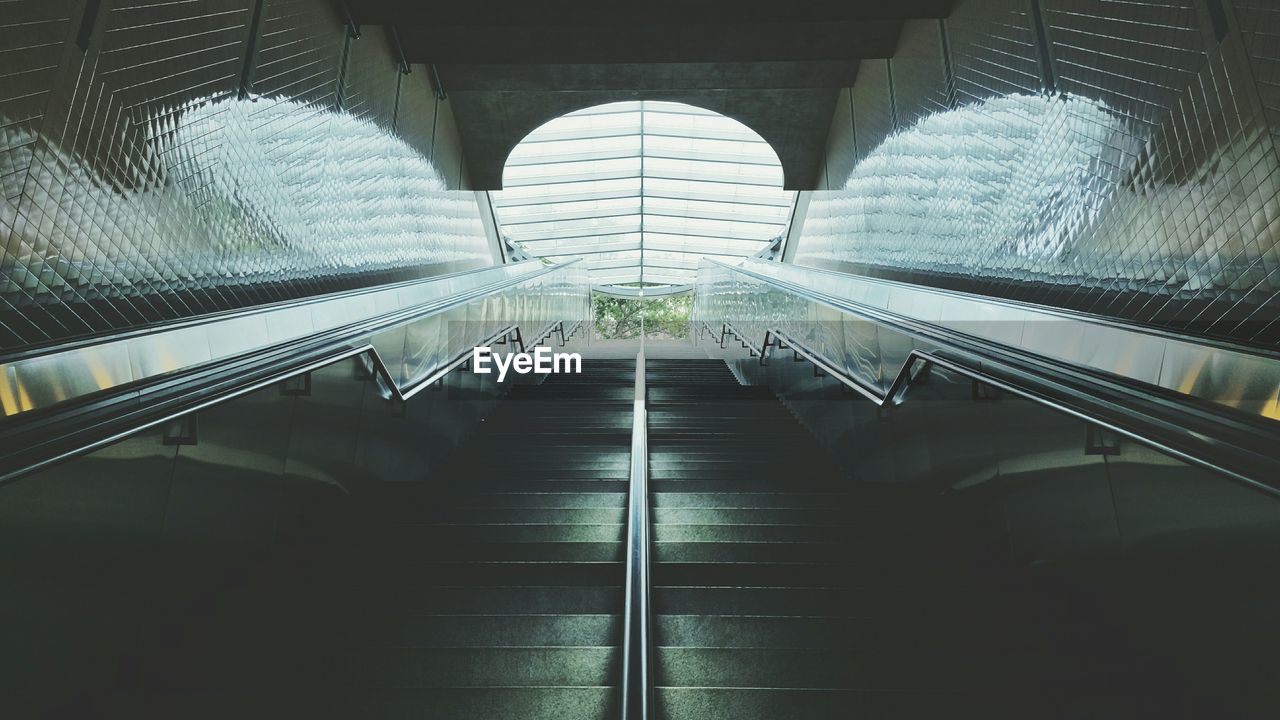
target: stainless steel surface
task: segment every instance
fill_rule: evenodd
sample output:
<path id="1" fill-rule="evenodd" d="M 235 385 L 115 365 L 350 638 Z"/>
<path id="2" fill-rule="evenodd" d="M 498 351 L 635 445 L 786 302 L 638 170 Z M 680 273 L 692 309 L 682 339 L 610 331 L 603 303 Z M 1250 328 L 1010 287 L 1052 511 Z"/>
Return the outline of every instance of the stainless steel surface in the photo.
<path id="1" fill-rule="evenodd" d="M 622 682 L 622 716 L 624 720 L 650 720 L 654 715 L 654 679 L 650 595 L 650 535 L 645 357 L 643 350 L 636 357 L 636 367 L 628 508 L 627 556 L 627 574 L 625 594 Z"/>
<path id="2" fill-rule="evenodd" d="M 696 295 L 695 318 L 714 323 L 726 317 L 758 347 L 764 343 L 763 328 L 756 319 L 767 318 L 777 327 L 801 339 L 815 314 L 829 312 L 818 308 L 843 307 L 845 322 L 873 322 L 878 318 L 924 322 L 1055 360 L 1159 387 L 1254 416 L 1280 420 L 1276 399 L 1280 391 L 1280 356 L 1262 351 L 1204 342 L 1060 310 L 860 276 L 748 259 L 736 267 L 713 260 L 705 260 Z M 830 356 L 834 367 L 846 367 L 868 386 L 880 385 L 874 358 L 880 358 L 884 376 L 891 377 L 902 364 L 904 342 L 881 325 L 871 346 L 869 333 L 862 331 L 855 349 Z M 805 301 L 790 293 L 779 294 L 775 281 L 819 294 Z"/>
<path id="3" fill-rule="evenodd" d="M 133 376 L 128 342 L 117 342 L 88 349 L 69 356 L 49 356 L 34 358 L 20 364 L 10 364 L 0 367 L 0 400 L 7 415 L 40 407 L 45 407 L 73 398 L 129 382 Z"/>
<path id="4" fill-rule="evenodd" d="M 46 409 L 66 401 L 234 356 L 259 352 L 291 340 L 381 318 L 387 326 L 368 339 L 393 388 L 409 388 L 461 352 L 492 336 L 499 328 L 514 327 L 516 318 L 526 324 L 521 331 L 534 336 L 558 321 L 580 321 L 589 315 L 588 287 L 583 273 L 571 266 L 550 267 L 531 261 L 391 287 L 304 301 L 299 305 L 254 310 L 241 314 L 47 354 L 22 357 L 0 365 L 0 399 L 6 417 L 38 409 Z M 450 325 L 449 347 L 441 347 L 446 338 L 437 336 L 442 317 L 458 319 Z M 508 306 L 494 305 L 490 299 L 498 294 L 509 298 Z M 405 348 L 412 338 L 413 356 L 407 356 Z"/>

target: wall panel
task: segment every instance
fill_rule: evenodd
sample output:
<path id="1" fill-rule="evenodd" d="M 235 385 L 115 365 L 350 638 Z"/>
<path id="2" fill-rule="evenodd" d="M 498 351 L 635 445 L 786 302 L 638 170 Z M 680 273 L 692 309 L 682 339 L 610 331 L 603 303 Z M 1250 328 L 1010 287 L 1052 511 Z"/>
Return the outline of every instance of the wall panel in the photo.
<path id="1" fill-rule="evenodd" d="M 890 96 L 888 62 L 881 60 L 867 60 L 860 64 L 857 79 L 852 90 L 852 104 L 853 122 L 859 161 L 876 148 L 894 129 L 892 101 Z"/>
<path id="2" fill-rule="evenodd" d="M 893 88 L 896 116 L 899 127 L 906 128 L 932 113 L 947 109 L 947 91 L 941 29 L 936 20 L 915 20 L 904 24 L 897 51 L 890 62 L 890 68 L 893 75 Z"/>
<path id="3" fill-rule="evenodd" d="M 1044 89 L 1030 7 L 1028 0 L 961 0 L 945 22 L 955 80 L 956 102 L 961 104 L 1020 93 L 1036 93 Z"/>
<path id="4" fill-rule="evenodd" d="M 836 106 L 827 142 L 827 161 L 824 168 L 825 172 L 823 182 L 835 187 L 842 187 L 850 173 L 858 156 L 854 130 L 851 94 L 850 89 L 841 89 L 837 97 Z"/>

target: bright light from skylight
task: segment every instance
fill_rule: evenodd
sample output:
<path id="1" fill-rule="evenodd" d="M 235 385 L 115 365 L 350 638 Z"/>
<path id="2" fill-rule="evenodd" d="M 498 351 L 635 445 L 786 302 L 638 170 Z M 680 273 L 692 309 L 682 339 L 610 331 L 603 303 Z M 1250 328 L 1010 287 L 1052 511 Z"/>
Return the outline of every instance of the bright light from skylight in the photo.
<path id="1" fill-rule="evenodd" d="M 530 255 L 560 261 L 582 257 L 596 286 L 632 287 L 679 286 L 692 284 L 701 256 L 728 258 L 751 256 L 767 248 L 785 230 L 795 193 L 783 190 L 783 171 L 776 153 L 758 134 L 736 120 L 689 105 L 654 101 L 636 101 L 603 105 L 565 115 L 536 129 L 511 152 L 504 171 L 504 190 L 491 193 L 503 234 Z"/>

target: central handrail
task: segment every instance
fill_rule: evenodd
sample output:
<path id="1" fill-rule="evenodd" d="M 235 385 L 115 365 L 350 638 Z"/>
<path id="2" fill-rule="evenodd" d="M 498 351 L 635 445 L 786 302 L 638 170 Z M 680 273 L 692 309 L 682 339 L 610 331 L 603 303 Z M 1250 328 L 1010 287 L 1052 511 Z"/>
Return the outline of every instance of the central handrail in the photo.
<path id="1" fill-rule="evenodd" d="M 650 720 L 654 713 L 652 646 L 649 571 L 650 525 L 649 521 L 647 423 L 645 376 L 645 357 L 643 351 L 636 356 L 636 368 L 628 511 L 627 562 L 622 678 L 622 720 Z"/>

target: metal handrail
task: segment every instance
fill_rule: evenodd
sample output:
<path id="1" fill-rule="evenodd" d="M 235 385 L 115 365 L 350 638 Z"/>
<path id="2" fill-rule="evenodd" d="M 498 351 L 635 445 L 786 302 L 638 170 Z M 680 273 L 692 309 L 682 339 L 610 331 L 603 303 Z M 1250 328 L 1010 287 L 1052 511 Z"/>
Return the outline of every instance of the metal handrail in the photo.
<path id="1" fill-rule="evenodd" d="M 767 328 L 760 348 L 748 348 L 765 364 L 771 348 L 785 346 L 860 395 L 887 411 L 907 400 L 912 386 L 923 382 L 932 366 L 944 369 L 1067 414 L 1273 496 L 1280 496 L 1280 456 L 1275 450 L 1280 439 L 1275 422 L 1263 421 L 1135 381 L 1084 369 L 920 321 L 906 320 L 873 308 L 864 308 L 763 274 L 712 260 L 714 264 L 743 274 L 800 297 L 848 313 L 942 347 L 940 350 L 911 350 L 886 391 L 872 387 L 833 361 L 777 328 Z M 719 329 L 721 346 L 727 334 L 743 337 L 731 323 L 703 320 L 703 328 L 714 337 Z"/>
<path id="2" fill-rule="evenodd" d="M 0 468 L 0 485 L 16 480 L 54 464 L 109 445 L 141 432 L 166 424 L 184 416 L 219 405 L 239 397 L 314 371 L 343 360 L 364 356 L 368 358 L 374 371 L 391 384 L 392 392 L 389 399 L 403 402 L 442 379 L 471 357 L 471 350 L 464 351 L 439 370 L 402 392 L 391 379 L 390 373 L 372 344 L 367 343 L 325 354 L 279 372 L 269 374 L 215 395 L 150 417 L 135 424 L 127 426 L 33 461 Z M 559 333 L 563 340 L 574 335 L 581 323 L 577 322 L 567 332 L 562 323 L 553 323 L 528 346 L 536 345 L 551 335 Z M 519 329 L 513 325 L 490 337 L 484 344 L 488 345 L 512 334 Z"/>
<path id="3" fill-rule="evenodd" d="M 404 402 L 457 368 L 472 354 L 470 348 L 460 352 L 429 375 L 401 388 L 370 338 L 377 333 L 390 330 L 420 318 L 436 315 L 566 267 L 576 260 L 506 280 L 484 285 L 439 301 L 433 301 L 312 335 L 258 352 L 228 358 L 99 394 L 85 401 L 70 401 L 43 411 L 25 413 L 0 422 L 0 486 L 54 464 L 106 446 L 130 436 L 345 359 L 364 357 L 386 398 Z M 558 332 L 563 339 L 576 332 L 578 323 L 569 329 L 558 321 L 541 328 L 532 345 Z M 518 339 L 519 328 L 511 324 L 485 340 L 487 344 L 514 334 Z"/>
<path id="4" fill-rule="evenodd" d="M 514 262 L 505 265 L 487 266 L 415 279 L 327 293 L 290 300 L 275 301 L 244 308 L 216 312 L 189 318 L 166 321 L 142 327 L 86 336 L 64 341 L 47 342 L 0 353 L 0 364 L 10 364 L 39 356 L 48 356 L 71 350 L 79 350 L 112 342 L 152 335 L 172 330 L 203 326 L 213 323 L 261 315 L 283 309 L 320 305 L 330 301 L 371 295 L 386 291 L 410 288 L 417 285 L 463 279 L 469 276 L 501 269 L 511 269 L 522 263 Z M 575 258 L 553 266 L 530 262 L 531 272 L 524 276 L 499 280 L 466 291 L 489 292 L 492 287 L 521 282 L 558 269 L 571 266 L 580 259 Z M 418 306 L 407 306 L 401 310 L 415 310 Z M 434 299 L 426 305 L 442 301 Z M 443 300 L 452 303 L 454 297 Z"/>
<path id="5" fill-rule="evenodd" d="M 462 365 L 472 357 L 472 349 L 463 350 L 433 373 L 402 388 L 396 382 L 390 370 L 372 344 L 365 344 L 362 351 L 369 357 L 374 372 L 378 375 L 389 399 L 401 402 L 405 402 L 426 388 L 434 384 Z M 566 330 L 563 321 L 548 323 L 530 342 L 523 341 L 518 325 L 510 325 L 495 333 L 481 343 L 476 347 L 484 347 L 499 343 L 513 338 L 522 352 L 536 346 L 548 337 L 558 333 L 561 337 L 562 346 L 577 330 L 582 321 L 575 322 L 571 330 Z"/>
<path id="6" fill-rule="evenodd" d="M 654 715 L 654 697 L 649 566 L 650 523 L 649 518 L 647 424 L 645 377 L 645 357 L 643 351 L 637 355 L 632 437 L 627 540 L 627 570 L 625 602 L 625 621 L 621 691 L 622 720 L 650 720 Z"/>

